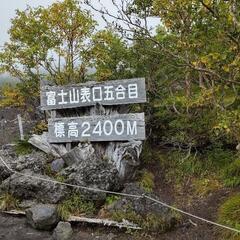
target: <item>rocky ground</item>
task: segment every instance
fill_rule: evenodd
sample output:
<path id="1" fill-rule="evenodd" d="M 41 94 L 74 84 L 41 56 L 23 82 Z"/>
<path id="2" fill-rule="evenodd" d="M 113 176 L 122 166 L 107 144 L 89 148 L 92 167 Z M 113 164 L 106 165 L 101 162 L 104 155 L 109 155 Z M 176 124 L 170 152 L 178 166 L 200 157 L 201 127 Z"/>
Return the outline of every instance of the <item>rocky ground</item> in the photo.
<path id="1" fill-rule="evenodd" d="M 130 240 L 146 239 L 157 240 L 170 240 L 174 239 L 179 240 L 215 240 L 213 239 L 219 240 L 217 228 L 188 217 L 184 217 L 177 227 L 167 233 L 155 235 L 156 234 L 147 234 L 142 232 L 134 233 L 135 232 L 125 233 L 125 231 L 111 228 L 99 228 L 98 226 L 80 225 L 82 224 L 73 225 L 74 233 L 74 239 L 95 240 L 100 239 L 107 239 L 112 240 L 116 239 L 123 240 L 129 239 Z M 230 194 L 227 190 L 223 190 L 214 193 L 203 199 L 195 199 L 191 205 L 188 204 L 185 197 L 188 193 L 186 188 L 186 195 L 176 196 L 171 190 L 172 188 L 162 178 L 161 170 L 156 166 L 150 166 L 155 169 L 156 178 L 155 179 L 155 192 L 161 200 L 174 205 L 177 201 L 179 207 L 200 216 L 213 221 L 216 219 L 216 214 L 219 204 Z M 51 239 L 52 231 L 41 231 L 35 230 L 26 223 L 26 218 L 22 217 L 20 218 L 2 214 L 0 214 L 0 239 Z M 44 191 L 46 185 L 39 184 L 37 181 L 32 182 L 23 178 L 12 175 L 11 180 L 13 188 L 11 189 L 12 193 L 20 197 L 31 198 Z M 19 160 L 15 161 L 14 158 L 8 163 L 18 171 L 24 170 L 24 168 L 34 168 L 35 174 L 40 174 L 43 170 L 45 162 L 44 154 L 35 152 Z M 61 198 L 61 191 L 53 186 L 46 189 L 45 196 L 50 193 L 48 200 L 52 198 L 51 203 L 58 201 L 58 198 Z M 135 192 L 137 188 L 135 186 L 129 185 L 125 190 L 126 192 L 134 194 L 142 194 L 142 192 Z M 116 206 L 121 209 L 122 209 L 129 204 L 124 198 L 117 202 Z M 133 205 L 138 209 L 142 209 L 141 202 L 133 201 Z M 8 172 L 4 173 L 4 169 L 1 169 L 1 176 L 7 179 Z M 147 211 L 159 211 L 153 207 L 152 209 L 151 205 L 148 205 Z M 6 180 L 2 183 L 1 188 L 8 187 L 9 185 Z M 25 165 L 20 163 L 25 161 Z M 32 156 L 35 156 L 34 161 Z"/>
<path id="2" fill-rule="evenodd" d="M 146 240 L 173 240 L 220 240 L 217 228 L 207 224 L 187 217 L 183 217 L 182 221 L 173 229 L 163 234 L 148 234 L 145 232 L 126 232 L 118 229 L 88 225 L 77 224 L 73 225 L 73 239 L 94 240 L 112 240 L 116 239 L 121 240 Z M 216 213 L 219 205 L 230 193 L 227 189 L 223 189 L 212 194 L 203 199 L 194 199 L 191 205 L 188 204 L 186 196 L 189 194 L 187 189 L 181 196 L 177 196 L 172 190 L 173 188 L 163 179 L 161 170 L 158 165 L 148 166 L 150 170 L 155 174 L 155 187 L 154 191 L 157 197 L 162 200 L 173 205 L 177 203 L 179 207 L 200 216 L 213 221 L 216 219 Z M 45 198 L 52 203 L 58 202 L 63 196 L 68 193 L 68 189 L 57 189 L 60 187 L 53 185 L 45 185 L 38 181 L 33 182 L 28 179 L 12 175 L 11 177 L 4 167 L 0 165 L 1 175 L 1 189 L 3 190 L 11 185 L 11 193 L 18 197 L 32 198 L 37 196 Z M 31 227 L 26 221 L 26 217 L 18 217 L 2 214 L 0 214 L 0 240 L 17 239 L 15 240 L 42 239 L 52 239 L 52 231 L 39 231 Z M 17 171 L 21 171 L 25 172 L 31 170 L 30 174 L 34 174 L 40 176 L 46 172 L 45 165 L 49 163 L 47 158 L 40 152 L 34 154 L 19 158 L 13 153 L 7 156 L 8 162 L 13 169 Z M 99 171 L 98 165 L 94 164 L 90 165 L 82 164 L 77 170 L 74 165 L 67 166 L 62 170 L 63 166 L 60 166 L 60 169 L 67 177 L 71 176 L 79 181 L 75 184 L 80 184 L 84 185 L 89 184 L 94 181 L 95 186 L 100 181 L 97 175 L 94 175 L 94 171 Z M 13 141 L 18 137 L 18 128 L 15 122 L 11 122 L 8 126 L 1 129 L 0 136 L 0 146 Z M 1 111 L 0 115 L 2 119 L 13 120 L 17 112 L 11 111 Z M 87 168 L 95 178 L 91 179 L 82 177 L 75 178 L 74 174 L 81 176 L 81 173 L 86 171 Z M 115 172 L 108 171 L 106 182 L 114 176 Z M 118 202 L 118 208 L 124 208 L 125 199 Z M 132 193 L 135 191 L 130 188 L 128 192 Z M 137 208 L 139 208 L 137 203 L 133 201 Z M 102 169 L 107 168 L 103 164 Z M 52 167 L 59 167 L 53 164 Z M 100 185 L 99 188 L 105 188 Z M 113 181 L 112 185 L 116 185 Z M 29 127 L 31 125 L 25 124 Z"/>

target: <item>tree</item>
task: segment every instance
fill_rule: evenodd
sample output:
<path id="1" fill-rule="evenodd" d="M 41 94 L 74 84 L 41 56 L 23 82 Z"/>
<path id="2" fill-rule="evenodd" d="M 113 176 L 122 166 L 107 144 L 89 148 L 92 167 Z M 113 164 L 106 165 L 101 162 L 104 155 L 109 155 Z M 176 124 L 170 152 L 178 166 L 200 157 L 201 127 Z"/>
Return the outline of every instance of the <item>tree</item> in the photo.
<path id="1" fill-rule="evenodd" d="M 92 8 L 101 12 L 108 23 L 118 30 L 121 35 L 131 43 L 131 49 L 135 62 L 130 62 L 135 75 L 146 76 L 150 103 L 148 104 L 149 119 L 153 124 L 153 133 L 160 133 L 161 139 L 168 143 L 175 143 L 180 146 L 202 146 L 212 141 L 216 127 L 226 134 L 216 136 L 219 141 L 226 141 L 226 136 L 234 132 L 234 139 L 230 142 L 236 145 L 236 136 L 240 134 L 239 130 L 235 131 L 233 122 L 236 115 L 235 111 L 239 112 L 239 101 L 240 79 L 239 75 L 240 65 L 239 51 L 240 29 L 239 2 L 234 0 L 230 1 L 180 0 L 173 1 L 157 0 L 123 0 L 120 2 L 112 1 L 117 11 L 110 11 L 103 6 L 99 11 L 89 0 L 88 3 Z M 151 29 L 148 18 L 153 16 L 158 17 L 160 26 L 156 33 Z"/>
<path id="2" fill-rule="evenodd" d="M 108 29 L 97 32 L 93 37 L 92 40 L 92 47 L 91 51 L 92 61 L 93 66 L 97 69 L 95 75 L 96 79 L 101 81 L 103 80 L 116 79 L 131 78 L 133 75 L 133 70 L 131 64 L 130 57 L 130 50 L 127 42 L 125 41 L 117 34 L 111 29 Z"/>
<path id="3" fill-rule="evenodd" d="M 65 0 L 62 2 L 57 2 L 46 8 L 41 7 L 33 8 L 29 7 L 24 11 L 17 10 L 16 16 L 12 21 L 12 25 L 9 31 L 10 37 L 10 41 L 6 43 L 3 50 L 0 54 L 1 70 L 9 73 L 13 76 L 21 80 L 27 93 L 27 87 L 29 92 L 33 91 L 39 94 L 40 79 L 47 79 L 51 81 L 55 84 L 64 84 L 72 82 L 81 82 L 86 80 L 86 73 L 89 62 L 89 57 L 88 53 L 89 45 L 89 38 L 93 32 L 96 24 L 88 11 L 82 10 L 80 4 L 77 0 Z"/>

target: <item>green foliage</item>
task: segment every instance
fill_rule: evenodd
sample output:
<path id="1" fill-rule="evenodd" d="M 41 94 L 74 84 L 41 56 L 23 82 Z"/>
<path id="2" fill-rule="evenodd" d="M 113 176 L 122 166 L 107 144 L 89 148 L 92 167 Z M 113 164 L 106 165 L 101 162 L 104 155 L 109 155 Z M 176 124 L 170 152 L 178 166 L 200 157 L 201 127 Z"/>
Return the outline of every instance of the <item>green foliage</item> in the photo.
<path id="1" fill-rule="evenodd" d="M 47 132 L 48 128 L 48 127 L 47 123 L 43 120 L 41 120 L 41 121 L 37 123 L 35 127 L 33 128 L 32 133 L 35 134 L 40 135 L 44 132 Z"/>
<path id="2" fill-rule="evenodd" d="M 132 76 L 130 62 L 130 52 L 128 48 L 127 43 L 116 34 L 112 29 L 107 29 L 109 30 L 104 30 L 100 31 L 94 35 L 92 41 L 93 45 L 92 52 L 93 60 L 93 65 L 96 69 L 95 77 L 100 81 L 112 79 L 120 79 L 129 78 Z"/>
<path id="3" fill-rule="evenodd" d="M 203 150 L 202 156 L 203 155 L 205 161 L 209 163 L 208 164 L 206 167 L 213 171 L 215 168 L 215 173 L 216 171 L 220 172 L 226 167 L 233 161 L 235 160 L 236 156 L 236 151 L 231 149 L 225 148 L 220 144 L 220 145 L 215 142 L 215 144 L 211 145 L 212 146 L 206 148 L 204 152 Z M 204 157 L 205 155 L 206 157 L 206 158 Z"/>
<path id="4" fill-rule="evenodd" d="M 162 233 L 167 231 L 165 230 L 169 230 L 170 226 L 166 225 L 166 221 L 159 216 L 157 216 L 153 214 L 147 214 L 147 215 L 144 221 L 143 220 L 141 225 L 145 231 L 155 232 Z"/>
<path id="5" fill-rule="evenodd" d="M 17 10 L 15 18 L 12 19 L 12 25 L 9 30 L 10 40 L 5 44 L 3 49 L 0 53 L 0 68 L 1 72 L 7 72 L 21 81 L 18 88 L 28 104 L 34 107 L 39 106 L 39 91 L 40 81 L 43 79 L 51 81 L 55 84 L 66 84 L 72 82 L 77 83 L 86 81 L 87 66 L 90 65 L 89 53 L 90 43 L 89 39 L 94 31 L 96 24 L 88 11 L 82 9 L 78 0 L 66 0 L 56 2 L 45 8 L 40 6 L 35 8 L 29 6 L 23 11 Z"/>
<path id="6" fill-rule="evenodd" d="M 113 212 L 111 218 L 112 216 L 112 219 L 116 221 L 121 222 L 123 221 L 123 219 L 127 220 L 136 224 L 140 224 L 142 220 L 142 217 L 134 212 L 130 207 L 128 210 L 124 211 L 117 211 Z"/>
<path id="7" fill-rule="evenodd" d="M 19 205 L 19 200 L 14 197 L 11 194 L 7 193 L 6 193 L 1 196 L 0 197 L 0 209 L 4 211 L 14 210 L 18 209 Z"/>
<path id="8" fill-rule="evenodd" d="M 165 177 L 168 182 L 176 182 L 177 184 L 182 183 L 187 179 L 196 176 L 206 175 L 208 169 L 203 165 L 207 163 L 205 163 L 198 157 L 193 154 L 187 156 L 186 153 L 181 152 L 177 151 L 173 151 L 173 152 L 166 154 L 166 158 L 162 161 L 160 162 L 161 166 L 165 169 L 166 173 Z"/>
<path id="9" fill-rule="evenodd" d="M 30 6 L 24 11 L 17 10 L 16 16 L 12 21 L 12 25 L 9 31 L 10 37 L 10 42 L 6 44 L 4 50 L 1 55 L 3 68 L 24 82 L 28 81 L 37 81 L 39 85 L 39 80 L 46 72 L 48 77 L 57 84 L 65 84 L 71 81 L 79 82 L 83 80 L 85 76 L 85 68 L 87 59 L 86 52 L 87 45 L 85 40 L 90 36 L 94 29 L 95 24 L 88 11 L 82 10 L 77 0 L 66 0 L 54 3 L 46 8 L 41 7 L 31 8 Z M 55 65 L 54 55 L 58 56 L 58 63 Z M 44 72 L 40 70 L 41 68 Z"/>
<path id="10" fill-rule="evenodd" d="M 234 228 L 240 230 L 240 214 L 239 216 L 240 208 L 240 194 L 236 194 L 228 198 L 220 207 L 218 211 L 218 222 Z M 238 240 L 240 239 L 240 235 L 236 233 L 234 233 L 230 231 L 225 231 L 222 233 L 225 238 L 225 239 L 234 240 Z"/>
<path id="11" fill-rule="evenodd" d="M 52 170 L 51 167 L 51 163 L 50 165 L 49 163 L 45 165 L 44 170 L 44 174 L 48 176 L 53 177 L 56 175 Z"/>
<path id="12" fill-rule="evenodd" d="M 34 149 L 34 148 L 30 143 L 29 144 L 27 139 L 26 139 L 24 140 L 18 140 L 15 147 L 15 150 L 18 155 L 26 155 L 31 153 Z"/>
<path id="13" fill-rule="evenodd" d="M 213 178 L 209 176 L 204 178 L 194 180 L 192 186 L 193 184 L 193 189 L 195 194 L 199 197 L 206 197 L 207 195 L 212 193 L 217 190 L 221 188 L 222 186 L 219 180 Z"/>
<path id="14" fill-rule="evenodd" d="M 66 177 L 60 174 L 61 173 L 57 173 L 53 171 L 52 172 L 51 165 L 52 164 L 46 164 L 44 168 L 44 174 L 50 177 L 59 182 L 64 182 L 66 181 Z"/>
<path id="15" fill-rule="evenodd" d="M 235 142 L 239 142 L 240 140 L 239 135 L 240 137 L 240 113 L 239 109 L 232 110 L 224 111 L 218 114 L 218 121 L 216 125 L 215 127 L 214 125 L 214 131 L 215 131 L 217 135 L 222 135 L 226 137 L 231 141 Z"/>
<path id="16" fill-rule="evenodd" d="M 236 187 L 240 185 L 240 159 L 237 159 L 234 161 L 228 166 L 224 170 L 223 178 L 224 180 L 224 184 L 229 187 Z"/>
<path id="17" fill-rule="evenodd" d="M 155 149 L 152 148 L 151 143 L 150 143 L 147 141 L 146 140 L 143 146 L 143 150 L 141 154 L 141 161 L 146 164 L 150 164 L 155 162 L 159 160 L 160 157 L 161 159 L 161 154 Z"/>
<path id="18" fill-rule="evenodd" d="M 67 180 L 66 177 L 59 174 L 56 174 L 54 177 L 56 181 L 60 182 L 64 182 L 63 183 Z"/>
<path id="19" fill-rule="evenodd" d="M 70 215 L 73 215 L 78 216 L 84 214 L 90 215 L 94 213 L 96 209 L 94 203 L 90 201 L 84 200 L 79 194 L 75 193 L 74 193 L 68 198 L 70 199 L 65 200 L 61 203 L 58 206 L 58 213 L 62 220 L 67 220 Z"/>
<path id="20" fill-rule="evenodd" d="M 13 85 L 9 83 L 7 84 L 2 84 L 4 85 L 0 87 L 0 94 L 2 97 L 2 99 L 0 99 L 0 107 L 10 107 L 8 106 L 17 107 L 23 107 L 25 103 L 25 99 L 20 90 L 19 85 Z"/>
<path id="21" fill-rule="evenodd" d="M 140 186 L 146 191 L 148 192 L 152 192 L 154 187 L 154 177 L 153 173 L 150 172 L 146 170 L 144 170 L 141 177 L 139 181 Z"/>
<path id="22" fill-rule="evenodd" d="M 121 198 L 119 196 L 115 195 L 109 195 L 106 199 L 105 203 L 106 201 L 106 205 L 110 205 L 115 202 L 119 200 Z"/>
<path id="23" fill-rule="evenodd" d="M 146 214 L 146 216 L 142 216 L 138 214 L 129 207 L 126 211 L 116 211 L 112 214 L 112 218 L 116 221 L 121 222 L 123 221 L 123 219 L 127 220 L 136 224 L 140 227 L 145 231 L 150 232 L 154 232 L 161 233 L 165 232 L 171 228 L 172 227 L 167 225 L 169 224 L 166 224 L 166 220 L 161 218 L 161 217 L 154 214 Z"/>
<path id="24" fill-rule="evenodd" d="M 221 181 L 223 178 L 223 173 L 236 158 L 236 152 L 234 151 L 222 148 L 217 145 L 214 147 L 212 146 L 208 148 L 201 152 L 197 152 L 180 151 L 176 150 L 174 151 L 162 152 L 161 156 L 163 157 L 159 158 L 160 164 L 165 173 L 166 180 L 170 182 L 174 182 L 177 184 L 184 184 L 184 182 L 190 179 L 193 179 L 193 189 L 197 194 L 202 195 L 208 194 L 208 191 L 216 189 L 222 185 Z"/>

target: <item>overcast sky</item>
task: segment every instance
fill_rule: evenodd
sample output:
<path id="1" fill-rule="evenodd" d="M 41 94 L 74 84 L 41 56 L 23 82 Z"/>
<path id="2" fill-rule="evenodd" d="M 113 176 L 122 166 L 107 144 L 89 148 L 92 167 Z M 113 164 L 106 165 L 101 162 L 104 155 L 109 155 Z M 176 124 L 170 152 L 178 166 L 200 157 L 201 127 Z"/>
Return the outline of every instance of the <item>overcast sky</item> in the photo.
<path id="1" fill-rule="evenodd" d="M 27 5 L 34 6 L 43 5 L 41 6 L 46 6 L 54 2 L 54 0 L 7 0 L 3 0 L 1 1 L 0 16 L 0 46 L 3 45 L 4 42 L 8 40 L 8 36 L 7 32 L 10 27 L 11 23 L 10 25 L 11 17 L 12 19 L 15 15 L 15 10 L 18 9 L 24 10 L 25 9 Z"/>
<path id="2" fill-rule="evenodd" d="M 8 39 L 8 34 L 7 32 L 11 25 L 11 19 L 14 18 L 15 14 L 15 10 L 18 9 L 22 10 L 26 9 L 27 5 L 29 5 L 33 7 L 42 6 L 47 6 L 51 4 L 57 0 L 1 0 L 0 17 L 0 46 L 2 46 Z M 98 22 L 101 28 L 105 27 L 104 26 L 104 22 L 101 18 L 101 16 L 95 13 L 94 12 L 94 17 Z M 102 0 L 102 2 L 107 8 L 113 10 L 111 11 L 115 11 L 111 3 L 111 0 Z M 154 25 L 158 24 L 158 20 L 151 20 L 151 21 Z"/>
<path id="3" fill-rule="evenodd" d="M 10 28 L 11 24 L 11 19 L 14 18 L 16 9 L 25 10 L 28 4 L 29 5 L 33 7 L 42 6 L 48 6 L 52 4 L 54 2 L 58 2 L 55 0 L 7 0 L 9 1 L 3 0 L 4 3 L 1 2 L 0 15 L 0 46 L 2 46 L 8 39 L 8 29 Z M 100 23 L 100 27 L 104 27 L 104 22 L 99 15 L 95 13 L 95 19 Z M 107 7 L 111 9 L 112 8 L 111 1 L 112 0 L 105 0 L 104 3 Z"/>

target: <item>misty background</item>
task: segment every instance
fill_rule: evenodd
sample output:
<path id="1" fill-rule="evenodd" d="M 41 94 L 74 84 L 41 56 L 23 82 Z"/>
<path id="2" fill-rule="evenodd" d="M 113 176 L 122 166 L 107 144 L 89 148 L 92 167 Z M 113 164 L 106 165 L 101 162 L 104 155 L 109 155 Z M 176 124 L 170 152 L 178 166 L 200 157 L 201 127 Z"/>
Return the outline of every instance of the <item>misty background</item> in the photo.
<path id="1" fill-rule="evenodd" d="M 10 0 L 6 1 L 6 0 L 1 4 L 0 13 L 0 20 L 1 26 L 0 31 L 0 48 L 2 48 L 5 42 L 9 40 L 8 30 L 10 29 L 11 25 L 11 20 L 15 17 L 17 9 L 22 10 L 22 11 L 26 9 L 28 5 L 32 7 L 36 7 L 41 6 L 47 7 L 53 3 L 59 1 L 53 0 Z M 105 7 L 112 13 L 116 12 L 116 10 L 113 5 L 111 0 L 93 0 L 94 6 L 100 9 L 101 7 L 100 2 Z M 90 10 L 93 17 L 97 22 L 98 24 L 98 29 L 103 29 L 106 25 L 105 21 L 102 19 L 101 14 L 98 13 L 83 4 L 83 8 Z M 6 82 L 17 82 L 17 79 L 14 79 L 6 73 L 2 73 L 4 74 L 0 74 L 0 85 Z M 159 19 L 153 18 L 152 17 L 149 21 L 151 26 L 154 27 L 158 25 L 159 23 Z M 115 2 L 120 1 L 118 0 Z"/>

